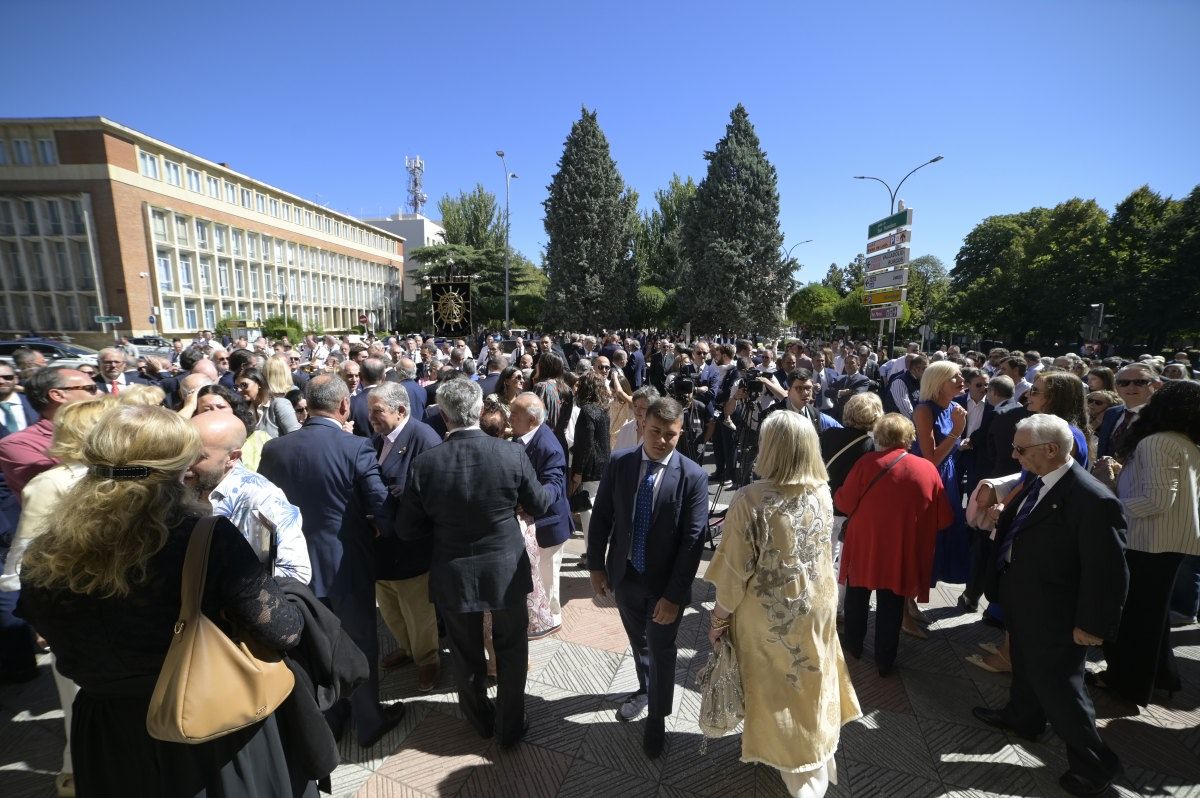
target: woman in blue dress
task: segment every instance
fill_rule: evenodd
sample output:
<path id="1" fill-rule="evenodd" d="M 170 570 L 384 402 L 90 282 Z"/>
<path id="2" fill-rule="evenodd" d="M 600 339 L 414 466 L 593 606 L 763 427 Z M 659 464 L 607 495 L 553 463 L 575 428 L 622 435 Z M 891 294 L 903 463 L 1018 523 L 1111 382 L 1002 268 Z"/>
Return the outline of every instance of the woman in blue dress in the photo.
<path id="1" fill-rule="evenodd" d="M 932 363 L 926 367 L 920 382 L 921 401 L 915 408 L 912 416 L 917 435 L 911 453 L 924 457 L 938 468 L 946 494 L 955 515 L 951 526 L 939 531 L 932 574 L 932 582 L 966 583 L 970 573 L 970 539 L 961 498 L 961 485 L 955 466 L 955 454 L 967 423 L 967 410 L 953 399 L 964 391 L 964 383 L 959 366 L 952 362 L 943 360 Z M 920 638 L 925 636 L 919 625 L 920 617 L 915 605 L 910 607 L 904 629 Z"/>

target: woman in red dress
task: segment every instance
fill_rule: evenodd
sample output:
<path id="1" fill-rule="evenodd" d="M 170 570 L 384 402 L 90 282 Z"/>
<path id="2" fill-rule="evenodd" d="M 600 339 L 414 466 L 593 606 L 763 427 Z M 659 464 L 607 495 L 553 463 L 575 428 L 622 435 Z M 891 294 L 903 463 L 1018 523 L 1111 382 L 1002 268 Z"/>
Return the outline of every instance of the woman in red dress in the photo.
<path id="1" fill-rule="evenodd" d="M 835 507 L 847 516 L 839 580 L 847 584 L 843 646 L 855 658 L 861 657 L 871 590 L 876 592 L 875 660 L 881 676 L 889 675 L 894 664 L 906 597 L 928 602 L 937 533 L 951 523 L 954 517 L 937 468 L 923 457 L 907 454 L 916 435 L 912 423 L 898 413 L 884 415 L 874 427 L 875 451 L 861 456 L 834 497 Z"/>

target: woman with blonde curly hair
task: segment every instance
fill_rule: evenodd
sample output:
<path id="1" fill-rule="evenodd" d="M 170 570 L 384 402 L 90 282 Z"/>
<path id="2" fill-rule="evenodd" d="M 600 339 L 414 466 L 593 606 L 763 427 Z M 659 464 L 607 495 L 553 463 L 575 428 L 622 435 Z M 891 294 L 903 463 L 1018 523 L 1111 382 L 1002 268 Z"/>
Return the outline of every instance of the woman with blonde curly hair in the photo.
<path id="1" fill-rule="evenodd" d="M 85 438 L 79 461 L 88 469 L 27 549 L 21 568 L 20 614 L 51 644 L 60 672 L 80 686 L 73 705 L 72 732 L 75 779 L 79 795 L 176 796 L 316 795 L 315 784 L 289 771 L 275 716 L 234 733 L 201 744 L 183 745 L 155 740 L 146 732 L 146 712 L 179 615 L 183 562 L 193 527 L 210 509 L 192 503 L 181 477 L 202 451 L 199 435 L 190 423 L 162 407 L 124 406 L 107 413 Z M 214 527 L 201 610 L 228 634 L 232 626 L 269 649 L 283 651 L 297 644 L 304 624 L 300 612 L 286 600 L 245 539 L 229 521 L 221 518 Z"/>

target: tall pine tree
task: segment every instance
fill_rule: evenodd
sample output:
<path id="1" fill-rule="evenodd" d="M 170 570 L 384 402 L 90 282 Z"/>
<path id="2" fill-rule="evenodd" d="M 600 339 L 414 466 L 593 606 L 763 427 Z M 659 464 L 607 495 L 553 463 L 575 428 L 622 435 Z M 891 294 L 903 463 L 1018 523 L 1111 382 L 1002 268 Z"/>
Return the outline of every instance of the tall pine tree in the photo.
<path id="1" fill-rule="evenodd" d="M 732 112 L 725 134 L 713 151 L 704 153 L 709 166 L 704 180 L 699 184 L 685 228 L 684 245 L 689 272 L 680 290 L 680 307 L 696 333 L 726 332 L 774 334 L 780 326 L 784 302 L 793 290 L 793 281 L 781 261 L 780 249 L 783 239 L 779 226 L 779 202 L 776 171 L 766 157 L 744 107 L 739 103 Z"/>
<path id="2" fill-rule="evenodd" d="M 640 276 L 631 250 L 637 221 L 636 194 L 626 191 L 595 113 L 584 107 L 565 141 L 563 154 L 548 189 L 550 195 L 543 203 L 545 210 L 544 226 L 548 236 L 544 265 L 549 279 L 544 322 L 553 329 L 594 330 L 627 324 L 632 309 Z"/>

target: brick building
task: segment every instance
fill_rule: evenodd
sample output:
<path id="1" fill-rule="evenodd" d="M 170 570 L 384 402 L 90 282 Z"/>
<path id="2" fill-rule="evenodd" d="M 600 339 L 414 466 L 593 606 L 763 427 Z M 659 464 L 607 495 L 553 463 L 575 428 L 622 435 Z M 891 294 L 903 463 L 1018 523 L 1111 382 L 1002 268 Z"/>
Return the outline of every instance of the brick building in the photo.
<path id="1" fill-rule="evenodd" d="M 392 313 L 403 281 L 404 238 L 323 207 L 101 117 L 0 120 L 0 335 L 63 333 L 83 343 L 101 344 L 115 333 L 177 335 L 214 328 L 222 318 L 242 319 L 250 326 L 270 316 L 285 315 L 331 331 L 352 330 L 361 314 L 376 313 L 382 322 Z M 102 328 L 94 316 L 122 316 L 123 323 Z"/>

